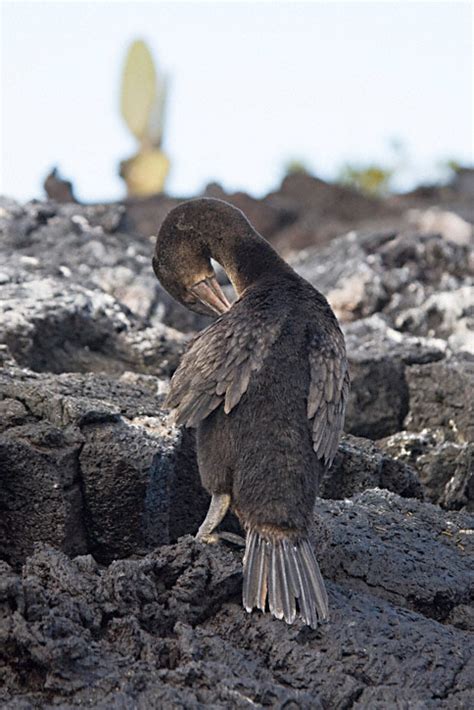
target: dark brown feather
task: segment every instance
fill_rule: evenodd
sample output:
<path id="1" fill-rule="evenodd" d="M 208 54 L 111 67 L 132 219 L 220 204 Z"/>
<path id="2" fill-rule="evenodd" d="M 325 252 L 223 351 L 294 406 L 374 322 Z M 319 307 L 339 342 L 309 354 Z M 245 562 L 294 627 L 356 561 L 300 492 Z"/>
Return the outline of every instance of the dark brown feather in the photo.
<path id="1" fill-rule="evenodd" d="M 168 396 L 165 403 L 167 407 L 177 409 L 176 419 L 177 425 L 196 426 L 224 401 L 227 415 L 235 408 L 247 390 L 253 374 L 258 372 L 279 335 L 287 314 L 283 307 L 277 316 L 270 309 L 254 310 L 249 314 L 241 302 L 236 302 L 232 308 L 195 338 L 183 357 L 172 379 Z"/>
<path id="2" fill-rule="evenodd" d="M 349 386 L 348 365 L 345 350 L 344 338 L 340 330 L 336 327 L 322 339 L 320 332 L 313 338 L 310 344 L 309 358 L 310 368 L 310 384 L 307 408 L 308 417 L 312 422 L 313 447 L 318 457 L 323 460 L 326 465 L 331 465 L 336 453 L 344 422 L 345 410 Z"/>

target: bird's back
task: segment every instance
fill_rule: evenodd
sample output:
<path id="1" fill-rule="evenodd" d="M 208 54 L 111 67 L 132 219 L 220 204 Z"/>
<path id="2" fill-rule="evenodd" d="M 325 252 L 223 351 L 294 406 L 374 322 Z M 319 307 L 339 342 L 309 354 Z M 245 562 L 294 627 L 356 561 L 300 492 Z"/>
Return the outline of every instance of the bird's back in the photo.
<path id="1" fill-rule="evenodd" d="M 247 521 L 253 524 L 277 523 L 283 527 L 304 529 L 309 523 L 318 486 L 319 475 L 323 468 L 313 449 L 310 423 L 307 414 L 307 402 L 310 383 L 310 370 L 308 357 L 309 330 L 314 329 L 318 302 L 312 302 L 312 294 L 301 283 L 291 283 L 286 287 L 280 282 L 275 286 L 279 300 L 285 303 L 286 309 L 275 307 L 275 319 L 281 323 L 281 330 L 258 372 L 252 377 L 246 392 L 235 409 L 228 416 L 226 432 L 234 452 L 233 499 L 237 512 L 242 511 Z M 248 306 L 251 312 L 253 299 L 258 302 L 258 294 L 254 294 Z"/>

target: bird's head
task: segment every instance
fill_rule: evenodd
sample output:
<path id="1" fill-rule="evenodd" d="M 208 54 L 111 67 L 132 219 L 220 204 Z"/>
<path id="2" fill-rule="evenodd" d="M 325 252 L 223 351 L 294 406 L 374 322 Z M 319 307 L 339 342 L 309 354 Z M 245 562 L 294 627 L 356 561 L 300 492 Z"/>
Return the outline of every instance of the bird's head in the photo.
<path id="1" fill-rule="evenodd" d="M 219 285 L 211 261 L 211 254 L 208 242 L 208 232 L 212 225 L 212 214 L 205 210 L 202 203 L 219 201 L 202 199 L 186 202 L 179 205 L 168 213 L 159 231 L 153 262 L 153 269 L 160 283 L 173 298 L 191 310 L 204 315 L 220 315 L 228 310 L 231 305 Z M 211 217 L 210 225 L 205 223 Z"/>

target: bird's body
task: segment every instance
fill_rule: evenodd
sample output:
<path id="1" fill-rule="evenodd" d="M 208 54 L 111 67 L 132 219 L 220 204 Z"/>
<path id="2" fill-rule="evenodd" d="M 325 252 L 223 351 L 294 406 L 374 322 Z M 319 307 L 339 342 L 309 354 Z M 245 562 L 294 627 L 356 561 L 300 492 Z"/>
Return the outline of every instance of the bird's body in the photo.
<path id="1" fill-rule="evenodd" d="M 327 619 L 327 600 L 323 582 L 308 537 L 320 474 L 335 454 L 342 426 L 348 379 L 343 335 L 325 298 L 308 283 L 295 273 L 251 227 L 239 211 L 217 200 L 196 200 L 174 209 L 181 212 L 161 228 L 165 236 L 189 204 L 188 216 L 202 207 L 194 222 L 208 216 L 207 230 L 201 226 L 202 252 L 219 260 L 235 285 L 239 297 L 229 310 L 222 308 L 220 317 L 193 340 L 173 378 L 168 399 L 169 406 L 176 409 L 177 423 L 197 427 L 198 462 L 202 483 L 214 499 L 200 533 L 204 540 L 209 537 L 230 504 L 248 534 L 244 567 L 244 604 L 249 611 L 255 606 L 265 610 L 267 597 L 271 612 L 291 623 L 299 610 L 305 622 L 314 627 L 319 619 Z M 169 268 L 159 263 L 159 236 L 154 266 L 158 276 Z"/>
<path id="2" fill-rule="evenodd" d="M 310 383 L 310 370 L 308 356 L 310 332 L 306 314 L 309 307 L 317 312 L 319 304 L 304 282 L 288 279 L 288 283 L 260 284 L 252 288 L 210 328 L 221 336 L 223 358 L 233 358 L 231 339 L 224 334 L 232 328 L 235 320 L 245 319 L 246 331 L 252 338 L 260 333 L 263 310 L 272 329 L 272 342 L 255 375 L 250 378 L 248 386 L 237 405 L 227 415 L 221 405 L 197 426 L 198 460 L 203 482 L 208 491 L 231 494 L 233 508 L 246 527 L 260 525 L 299 530 L 306 529 L 312 514 L 322 464 L 315 455 L 306 406 Z M 205 332 L 194 345 L 205 350 L 209 335 Z M 237 359 L 243 348 L 238 344 Z"/>

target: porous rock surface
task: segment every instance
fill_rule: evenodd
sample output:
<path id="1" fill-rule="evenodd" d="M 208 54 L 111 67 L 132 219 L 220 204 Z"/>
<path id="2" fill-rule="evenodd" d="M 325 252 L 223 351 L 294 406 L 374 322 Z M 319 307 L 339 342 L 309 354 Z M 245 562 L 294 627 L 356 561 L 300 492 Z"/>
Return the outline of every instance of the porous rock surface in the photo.
<path id="1" fill-rule="evenodd" d="M 200 486 L 192 431 L 177 429 L 162 405 L 168 382 L 192 332 L 209 322 L 174 304 L 157 283 L 150 266 L 154 235 L 167 211 L 179 201 L 168 196 L 97 206 L 37 201 L 22 206 L 3 198 L 0 206 L 0 706 L 8 709 L 93 707 L 106 708 L 470 708 L 474 705 L 474 540 L 473 389 L 474 382 L 472 296 L 474 285 L 473 212 L 466 197 L 447 191 L 447 205 L 435 189 L 392 200 L 373 200 L 305 175 L 288 176 L 279 190 L 261 200 L 210 185 L 205 193 L 239 205 L 303 276 L 326 294 L 340 318 L 345 333 L 353 383 L 344 435 L 332 469 L 322 478 L 314 518 L 313 541 L 329 592 L 331 621 L 314 632 L 298 623 L 291 627 L 262 613 L 247 614 L 240 604 L 242 553 L 238 548 L 200 545 L 192 538 L 206 512 L 208 497 Z M 223 525 L 238 532 L 238 523 L 229 515 Z"/>

